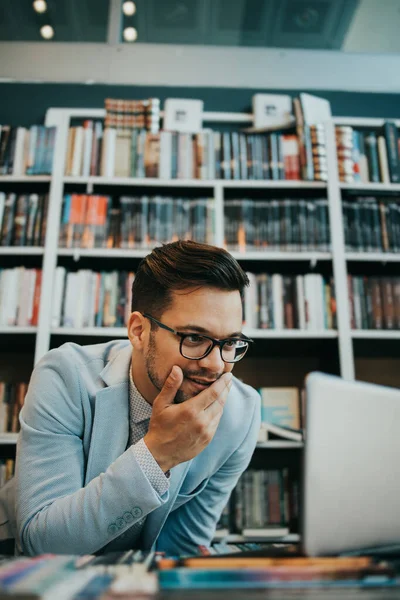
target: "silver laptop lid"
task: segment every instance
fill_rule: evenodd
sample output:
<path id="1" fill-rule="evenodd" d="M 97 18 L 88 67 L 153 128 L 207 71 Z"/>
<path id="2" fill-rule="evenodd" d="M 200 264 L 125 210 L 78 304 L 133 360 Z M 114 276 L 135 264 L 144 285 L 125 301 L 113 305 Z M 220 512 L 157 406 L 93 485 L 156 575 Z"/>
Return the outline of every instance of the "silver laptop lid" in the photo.
<path id="1" fill-rule="evenodd" d="M 392 388 L 359 382 L 348 382 L 340 378 L 320 373 L 311 373 L 306 380 L 306 436 L 304 454 L 304 469 L 302 513 L 302 540 L 304 553 L 311 556 L 331 555 L 347 551 L 400 542 L 400 390 Z"/>

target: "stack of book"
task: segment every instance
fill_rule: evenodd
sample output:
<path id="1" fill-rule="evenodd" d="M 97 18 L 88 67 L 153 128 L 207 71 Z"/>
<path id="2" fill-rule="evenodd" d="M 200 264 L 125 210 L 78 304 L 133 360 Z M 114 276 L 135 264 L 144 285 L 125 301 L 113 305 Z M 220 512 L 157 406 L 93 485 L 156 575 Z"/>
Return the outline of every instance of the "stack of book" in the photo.
<path id="1" fill-rule="evenodd" d="M 3 246 L 43 246 L 45 239 L 47 221 L 48 201 L 48 195 L 28 194 L 18 195 L 14 193 L 8 193 L 0 192 L 0 244 Z"/>
<path id="2" fill-rule="evenodd" d="M 103 126 L 101 121 L 86 120 L 82 125 L 70 127 L 69 133 L 65 174 L 69 176 L 91 176 L 153 178 L 169 179 L 234 180 L 297 180 L 301 178 L 299 152 L 296 135 L 292 134 L 249 134 L 242 132 L 223 132 L 205 129 L 197 133 L 188 133 L 165 131 L 155 133 L 143 128 L 130 128 L 120 129 L 115 126 Z"/>
<path id="3" fill-rule="evenodd" d="M 113 203 L 111 197 L 107 196 L 76 194 L 68 194 L 64 198 L 58 246 L 68 248 L 150 248 L 158 244 L 184 239 L 205 243 L 214 243 L 214 200 L 209 198 L 177 198 L 157 196 L 153 197 L 145 196 L 136 197 L 122 196 Z"/>
<path id="4" fill-rule="evenodd" d="M 373 131 L 357 130 L 349 126 L 336 126 L 336 140 L 338 159 L 339 177 L 341 182 L 348 183 L 358 182 L 365 183 L 398 183 L 400 179 L 399 144 L 398 132 L 395 123 L 386 121 L 381 132 Z"/>
<path id="5" fill-rule="evenodd" d="M 0 326 L 18 326 L 25 327 L 38 325 L 38 319 L 42 274 L 41 269 L 27 269 L 21 266 L 13 268 L 0 270 Z"/>
<path id="6" fill-rule="evenodd" d="M 295 387 L 261 387 L 259 391 L 261 398 L 261 426 L 258 439 L 259 442 L 264 442 L 278 440 L 295 441 L 300 443 L 303 439 L 303 431 L 305 419 L 304 411 L 300 408 L 300 398 L 299 389 Z"/>
<path id="7" fill-rule="evenodd" d="M 41 600 L 52 598 L 62 598 L 66 600 L 100 599 L 109 600 L 159 597 L 159 590 L 180 589 L 241 589 L 257 588 L 261 589 L 344 588 L 399 587 L 397 562 L 375 560 L 371 557 L 332 557 L 308 558 L 300 556 L 295 546 L 290 545 L 280 549 L 251 544 L 219 544 L 210 549 L 200 546 L 193 556 L 167 557 L 132 550 L 96 556 L 40 555 L 33 558 L 22 557 L 1 561 L 0 566 L 0 592 L 2 598 L 27 598 Z"/>
<path id="8" fill-rule="evenodd" d="M 0 382 L 0 433 L 16 433 L 20 430 L 19 418 L 19 414 L 23 406 L 28 387 L 28 384 L 23 382 L 18 383 Z"/>
<path id="9" fill-rule="evenodd" d="M 105 105 L 106 115 L 104 125 L 107 128 L 115 128 L 119 130 L 123 130 L 144 129 L 153 133 L 159 132 L 160 116 L 160 99 L 153 97 L 142 100 L 130 100 L 106 98 Z"/>
<path id="10" fill-rule="evenodd" d="M 1 487 L 14 476 L 15 468 L 15 460 L 11 458 L 6 459 L 0 459 L 0 487 Z"/>
<path id="11" fill-rule="evenodd" d="M 400 252 L 400 204 L 397 197 L 386 198 L 364 197 L 342 200 L 344 234 L 346 250 L 364 252 Z"/>
<path id="12" fill-rule="evenodd" d="M 333 278 L 328 282 L 319 274 L 311 274 L 292 276 L 288 276 L 280 274 L 256 274 L 247 272 L 251 285 L 245 289 L 244 306 L 245 324 L 247 328 L 276 329 L 325 330 L 336 329 L 336 305 Z"/>
<path id="13" fill-rule="evenodd" d="M 377 277 L 355 276 L 348 275 L 348 282 L 351 325 L 352 329 L 400 330 L 400 277 Z"/>
<path id="14" fill-rule="evenodd" d="M 9 125 L 0 125 L 0 175 L 12 175 L 16 176 L 29 175 L 50 175 L 52 171 L 53 156 L 55 141 L 56 128 L 39 125 L 32 125 L 29 129 L 22 127 L 12 127 Z"/>
<path id="15" fill-rule="evenodd" d="M 244 472 L 239 480 L 234 493 L 234 516 L 235 530 L 248 537 L 282 537 L 289 534 L 289 531 L 298 526 L 299 500 L 299 482 L 294 478 L 289 476 L 289 470 L 285 468 L 280 470 L 255 470 L 249 469 Z"/>
<path id="16" fill-rule="evenodd" d="M 295 554 L 290 556 L 290 547 L 286 557 L 274 558 L 263 557 L 262 552 L 248 557 L 245 553 L 228 548 L 229 555 L 210 554 L 197 557 L 171 560 L 167 558 L 158 561 L 159 575 L 159 583 L 162 590 L 246 589 L 246 597 L 250 597 L 249 589 L 287 589 L 285 597 L 299 594 L 295 590 L 307 588 L 320 591 L 324 589 L 332 591 L 336 589 L 343 595 L 343 589 L 350 588 L 364 589 L 384 587 L 399 587 L 396 562 L 376 561 L 369 557 L 335 557 L 305 558 Z"/>
<path id="17" fill-rule="evenodd" d="M 324 182 L 328 180 L 327 158 L 325 128 L 325 122 L 331 118 L 329 101 L 302 93 L 299 98 L 294 98 L 293 103 L 294 111 L 296 119 L 296 129 L 299 142 L 300 152 L 300 163 L 302 179 L 308 181 L 320 181 Z"/>
<path id="18" fill-rule="evenodd" d="M 80 329 L 90 327 L 123 327 L 127 324 L 130 313 L 130 306 L 131 290 L 134 277 L 134 273 L 125 271 L 97 272 L 89 270 L 79 270 L 75 272 L 67 272 L 63 266 L 57 266 L 53 294 L 51 327 L 64 327 Z"/>
<path id="19" fill-rule="evenodd" d="M 330 235 L 328 202 L 326 198 L 312 200 L 287 198 L 283 199 L 254 200 L 250 199 L 233 199 L 224 201 L 224 223 L 225 245 L 228 250 L 243 252 L 256 250 L 265 251 L 305 251 L 309 250 L 330 251 Z"/>

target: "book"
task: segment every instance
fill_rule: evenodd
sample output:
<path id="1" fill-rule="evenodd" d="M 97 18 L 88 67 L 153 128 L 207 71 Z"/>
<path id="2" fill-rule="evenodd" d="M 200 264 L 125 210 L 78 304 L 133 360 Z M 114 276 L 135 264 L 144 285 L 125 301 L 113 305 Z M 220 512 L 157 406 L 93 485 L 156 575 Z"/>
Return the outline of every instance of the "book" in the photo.
<path id="1" fill-rule="evenodd" d="M 291 428 L 264 422 L 261 426 L 261 430 L 265 432 L 263 441 L 271 441 L 286 440 L 296 442 L 301 442 L 303 439 L 303 434 L 302 430 L 298 429 L 293 429 Z"/>
<path id="2" fill-rule="evenodd" d="M 292 387 L 261 387 L 259 391 L 261 398 L 261 418 L 263 423 L 268 424 L 272 424 L 284 427 L 288 427 L 295 430 L 300 428 L 300 413 L 299 392 L 298 388 Z"/>

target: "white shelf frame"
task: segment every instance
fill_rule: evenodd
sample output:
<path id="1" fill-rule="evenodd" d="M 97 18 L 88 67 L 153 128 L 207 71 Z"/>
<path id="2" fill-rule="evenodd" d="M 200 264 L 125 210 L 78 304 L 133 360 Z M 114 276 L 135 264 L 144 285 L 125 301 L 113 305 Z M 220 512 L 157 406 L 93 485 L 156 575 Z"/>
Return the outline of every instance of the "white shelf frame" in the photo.
<path id="1" fill-rule="evenodd" d="M 366 339 L 377 340 L 389 340 L 393 339 L 400 340 L 400 330 L 352 330 L 351 335 L 353 339 L 363 339 L 368 340 Z"/>
<path id="2" fill-rule="evenodd" d="M 337 320 L 339 347 L 340 373 L 345 380 L 354 380 L 355 376 L 354 356 L 350 331 L 350 310 L 347 286 L 347 269 L 345 255 L 343 219 L 339 182 L 334 122 L 330 121 L 325 123 L 327 151 L 328 179 L 328 200 L 331 243 L 333 258 L 333 273 L 335 284 L 335 289 L 337 313 Z"/>
<path id="3" fill-rule="evenodd" d="M 257 251 L 241 252 L 231 251 L 232 256 L 239 261 L 282 261 L 309 262 L 314 266 L 320 261 L 332 261 L 332 253 L 327 252 L 307 251 L 300 251 L 296 252 L 290 251 Z M 63 256 L 72 257 L 78 260 L 82 257 L 97 257 L 105 258 L 109 257 L 118 258 L 142 258 L 151 252 L 152 248 L 136 249 L 126 249 L 84 248 L 58 248 L 57 252 L 58 256 Z M 216 238 L 221 239 L 223 244 L 223 227 L 220 233 L 216 234 Z M 223 201 L 218 202 L 218 210 L 223 209 Z"/>
<path id="4" fill-rule="evenodd" d="M 384 264 L 390 262 L 400 262 L 400 253 L 385 253 L 351 252 L 346 252 L 346 261 L 363 262 L 380 262 Z"/>
<path id="5" fill-rule="evenodd" d="M 19 326 L 0 326 L 0 334 L 11 334 L 15 335 L 20 334 L 33 334 L 37 335 L 38 327 L 34 326 L 25 326 L 27 327 Z"/>
<path id="6" fill-rule="evenodd" d="M 94 186 L 98 185 L 144 187 L 155 187 L 206 188 L 211 189 L 218 185 L 224 188 L 231 189 L 302 189 L 306 190 L 313 189 L 318 189 L 325 190 L 327 186 L 324 182 L 314 182 L 291 180 L 234 180 L 212 179 L 172 179 L 150 178 L 122 177 L 112 177 L 96 176 L 82 177 L 64 176 L 63 180 L 65 184 L 86 185 L 86 189 L 87 193 L 92 193 Z"/>
<path id="7" fill-rule="evenodd" d="M 0 433 L 0 445 L 15 445 L 17 442 L 18 437 L 18 433 L 10 433 L 6 432 L 8 433 Z"/>
<path id="8" fill-rule="evenodd" d="M 244 328 L 243 331 L 249 337 L 253 339 L 286 339 L 290 340 L 297 339 L 335 339 L 339 336 L 337 330 L 309 330 L 287 329 L 266 330 L 258 329 L 250 329 Z M 59 327 L 57 328 L 51 328 L 50 332 L 52 335 L 75 336 L 86 336 L 118 338 L 127 338 L 127 331 L 125 327 L 95 327 L 77 328 Z"/>
<path id="9" fill-rule="evenodd" d="M 0 175 L 0 183 L 28 183 L 32 184 L 39 183 L 50 183 L 52 176 L 48 175 Z"/>
<path id="10" fill-rule="evenodd" d="M 11 246 L 9 247 L 0 247 L 0 255 L 28 256 L 39 256 L 44 254 L 44 247 L 17 246 L 13 247 Z"/>
<path id="11" fill-rule="evenodd" d="M 249 329 L 244 326 L 243 333 L 252 339 L 286 339 L 290 340 L 299 339 L 334 339 L 338 338 L 338 330 L 311 330 L 289 329 L 273 329 L 269 330 L 257 329 Z"/>
<path id="12" fill-rule="evenodd" d="M 278 449 L 276 450 L 287 449 L 300 449 L 304 448 L 304 442 L 284 441 L 276 440 L 278 441 L 257 442 L 257 448 L 273 450 Z"/>
<path id="13" fill-rule="evenodd" d="M 356 182 L 347 184 L 340 182 L 340 190 L 347 190 L 363 192 L 371 192 L 369 193 L 378 192 L 386 192 L 393 193 L 400 192 L 400 184 L 374 183 L 362 183 Z"/>

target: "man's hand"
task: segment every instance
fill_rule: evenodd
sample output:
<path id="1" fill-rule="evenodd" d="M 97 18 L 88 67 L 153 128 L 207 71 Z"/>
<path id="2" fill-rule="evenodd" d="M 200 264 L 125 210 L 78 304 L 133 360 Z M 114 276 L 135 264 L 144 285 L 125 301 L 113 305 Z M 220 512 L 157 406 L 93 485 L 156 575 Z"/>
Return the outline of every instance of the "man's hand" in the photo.
<path id="1" fill-rule="evenodd" d="M 174 404 L 174 398 L 182 383 L 183 377 L 182 369 L 174 365 L 161 391 L 153 402 L 153 408 L 148 431 L 144 438 L 145 443 L 160 467 L 164 472 L 181 463 L 189 460 L 196 456 L 207 446 L 214 436 L 223 412 L 223 408 L 232 384 L 232 373 L 226 373 L 206 389 L 183 403 Z"/>

